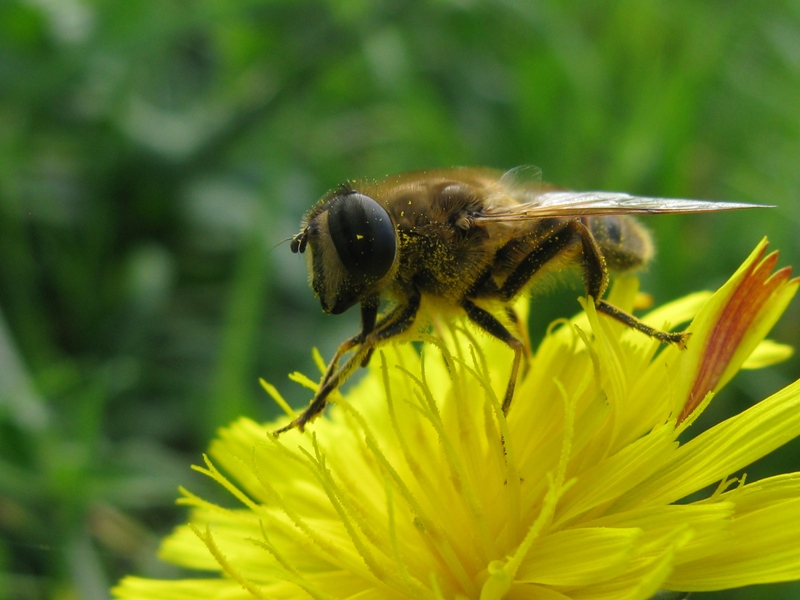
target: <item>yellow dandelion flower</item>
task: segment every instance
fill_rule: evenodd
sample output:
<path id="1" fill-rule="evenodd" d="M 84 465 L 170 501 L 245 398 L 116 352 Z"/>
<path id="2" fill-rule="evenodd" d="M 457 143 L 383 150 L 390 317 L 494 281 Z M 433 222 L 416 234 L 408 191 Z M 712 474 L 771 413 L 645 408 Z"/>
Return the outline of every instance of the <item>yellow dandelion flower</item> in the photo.
<path id="1" fill-rule="evenodd" d="M 773 272 L 777 255 L 766 256 L 764 241 L 719 292 L 695 294 L 654 311 L 643 320 L 656 328 L 692 321 L 688 350 L 665 347 L 596 313 L 591 302 L 580 316 L 553 328 L 536 352 L 520 382 L 507 419 L 499 403 L 509 370 L 508 350 L 491 339 L 476 337 L 457 323 L 425 343 L 421 354 L 407 344 L 387 347 L 374 358 L 369 374 L 304 433 L 294 431 L 276 439 L 268 433 L 281 424 L 260 425 L 243 418 L 220 433 L 202 470 L 233 495 L 232 508 L 213 505 L 185 491 L 181 502 L 192 507 L 189 525 L 180 527 L 163 543 L 161 557 L 184 567 L 213 572 L 212 577 L 171 581 L 125 578 L 113 592 L 120 599 L 258 598 L 369 599 L 647 599 L 660 590 L 714 590 L 800 578 L 800 472 L 749 482 L 730 478 L 744 467 L 800 434 L 800 382 L 796 382 L 740 414 L 682 443 L 677 440 L 720 388 L 742 367 L 760 367 L 785 357 L 791 350 L 763 339 L 798 288 L 788 269 Z M 614 289 L 614 302 L 629 309 L 637 293 L 635 279 L 625 279 Z M 718 489 L 705 498 L 689 502 L 687 496 L 715 483 Z"/>

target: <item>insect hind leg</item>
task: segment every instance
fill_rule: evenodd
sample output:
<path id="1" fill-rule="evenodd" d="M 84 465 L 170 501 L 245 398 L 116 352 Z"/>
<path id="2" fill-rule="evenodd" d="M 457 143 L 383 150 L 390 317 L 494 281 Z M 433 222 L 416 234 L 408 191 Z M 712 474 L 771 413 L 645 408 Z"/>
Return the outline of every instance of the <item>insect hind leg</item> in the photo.
<path id="1" fill-rule="evenodd" d="M 663 343 L 673 343 L 682 349 L 686 349 L 686 343 L 691 334 L 687 332 L 665 332 L 651 327 L 645 324 L 632 315 L 603 300 L 599 300 L 596 304 L 596 309 L 600 312 L 617 320 L 628 326 L 649 336 Z"/>
<path id="2" fill-rule="evenodd" d="M 504 301 L 509 301 L 514 298 L 536 273 L 548 263 L 580 243 L 581 247 L 581 264 L 586 292 L 593 298 L 598 311 L 663 343 L 673 343 L 684 349 L 689 336 L 686 332 L 664 332 L 648 326 L 635 317 L 602 299 L 608 284 L 608 270 L 601 251 L 592 233 L 580 219 L 574 219 L 565 222 L 537 245 L 517 266 L 498 289 L 489 275 L 478 279 L 482 284 L 470 297 L 492 296 L 499 297 Z"/>
<path id="3" fill-rule="evenodd" d="M 570 221 L 570 228 L 580 237 L 582 246 L 582 265 L 584 273 L 584 283 L 587 292 L 594 300 L 597 311 L 613 318 L 629 327 L 641 332 L 663 343 L 673 343 L 684 349 L 690 334 L 685 332 L 666 332 L 658 330 L 647 325 L 632 315 L 618 308 L 602 299 L 608 283 L 608 272 L 604 258 L 594 237 L 589 229 L 579 220 Z"/>

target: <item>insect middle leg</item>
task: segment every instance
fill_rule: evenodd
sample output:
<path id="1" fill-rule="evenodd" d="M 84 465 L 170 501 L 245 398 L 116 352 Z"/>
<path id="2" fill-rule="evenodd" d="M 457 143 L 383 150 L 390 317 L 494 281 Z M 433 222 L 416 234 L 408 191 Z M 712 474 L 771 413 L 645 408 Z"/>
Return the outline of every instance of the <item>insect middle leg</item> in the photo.
<path id="1" fill-rule="evenodd" d="M 517 325 L 525 342 L 512 335 L 504 325 L 488 312 L 474 304 L 469 298 L 487 297 L 500 299 L 507 302 L 514 298 L 540 269 L 575 243 L 574 232 L 570 230 L 567 223 L 556 228 L 527 255 L 520 262 L 499 288 L 493 280 L 491 266 L 479 279 L 462 304 L 468 318 L 484 330 L 509 345 L 515 353 L 510 376 L 502 406 L 504 414 L 508 412 L 512 400 L 520 365 L 526 348 L 530 351 L 527 332 L 522 331 L 522 327 L 513 309 L 508 309 L 507 313 L 512 322 Z"/>
<path id="2" fill-rule="evenodd" d="M 469 319 L 488 333 L 506 343 L 514 352 L 514 358 L 510 375 L 503 401 L 502 409 L 505 415 L 510 407 L 513 396 L 520 364 L 525 348 L 524 343 L 512 335 L 500 321 L 489 312 L 479 307 L 468 299 L 463 299 L 461 305 Z"/>
<path id="3" fill-rule="evenodd" d="M 532 351 L 529 334 L 526 323 L 521 320 L 516 310 L 511 306 L 506 306 L 505 312 L 509 320 L 516 330 L 517 336 L 522 342 L 525 350 L 525 361 L 523 367 L 527 372 L 528 363 L 527 359 L 532 356 Z"/>
<path id="4" fill-rule="evenodd" d="M 402 304 L 398 306 L 365 335 L 363 331 L 344 342 L 337 351 L 328 367 L 314 398 L 307 408 L 289 424 L 275 431 L 273 435 L 277 436 L 294 428 L 303 431 L 306 424 L 323 411 L 327 403 L 327 399 L 350 375 L 357 367 L 366 363 L 376 346 L 381 342 L 403 333 L 412 325 L 420 306 L 421 296 L 416 291 Z M 355 353 L 339 368 L 338 363 L 344 354 L 355 346 L 359 346 Z"/>

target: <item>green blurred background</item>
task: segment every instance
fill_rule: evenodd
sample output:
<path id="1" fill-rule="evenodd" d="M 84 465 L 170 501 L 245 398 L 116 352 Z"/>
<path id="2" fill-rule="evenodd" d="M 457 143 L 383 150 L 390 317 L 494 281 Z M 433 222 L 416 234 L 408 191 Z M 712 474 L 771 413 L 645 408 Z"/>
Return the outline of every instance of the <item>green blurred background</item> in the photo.
<path id="1" fill-rule="evenodd" d="M 441 1 L 94 0 L 6 0 L 0 4 L 0 598 L 106 599 L 108 586 L 128 572 L 167 577 L 173 572 L 154 558 L 158 538 L 186 516 L 174 503 L 179 483 L 213 498 L 217 491 L 190 470 L 217 429 L 242 414 L 264 421 L 277 412 L 256 381 L 264 376 L 297 405 L 309 399 L 285 374 L 295 370 L 314 373 L 309 348 L 317 344 L 325 355 L 358 327 L 358 314 L 326 318 L 307 286 L 304 262 L 277 243 L 296 232 L 300 216 L 321 194 L 345 179 L 436 166 L 537 164 L 550 182 L 578 189 L 618 189 L 642 194 L 771 203 L 779 208 L 757 212 L 649 218 L 661 251 L 642 281 L 658 303 L 723 283 L 764 234 L 782 252 L 781 265 L 800 262 L 800 2 L 689 1 Z M 744 408 L 797 378 L 800 362 L 795 358 L 774 368 L 740 374 L 704 416 L 698 430 Z M 538 297 L 531 326 L 536 340 L 552 319 L 577 312 L 580 287 L 565 287 Z M 794 444 L 748 469 L 750 479 L 800 468 L 800 445 Z M 787 584 L 699 596 L 723 598 L 797 598 L 800 585 Z M 800 340 L 800 312 L 796 301 L 772 336 L 785 344 Z"/>

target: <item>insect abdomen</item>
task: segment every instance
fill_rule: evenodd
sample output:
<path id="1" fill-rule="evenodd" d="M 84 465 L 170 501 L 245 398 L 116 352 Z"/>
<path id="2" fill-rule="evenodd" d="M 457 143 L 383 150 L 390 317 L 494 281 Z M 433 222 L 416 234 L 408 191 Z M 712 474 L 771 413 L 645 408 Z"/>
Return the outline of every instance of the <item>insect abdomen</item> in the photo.
<path id="1" fill-rule="evenodd" d="M 590 217 L 584 220 L 600 248 L 608 269 L 616 271 L 624 271 L 640 268 L 649 262 L 653 255 L 654 249 L 650 232 L 633 217 L 626 215 Z"/>

